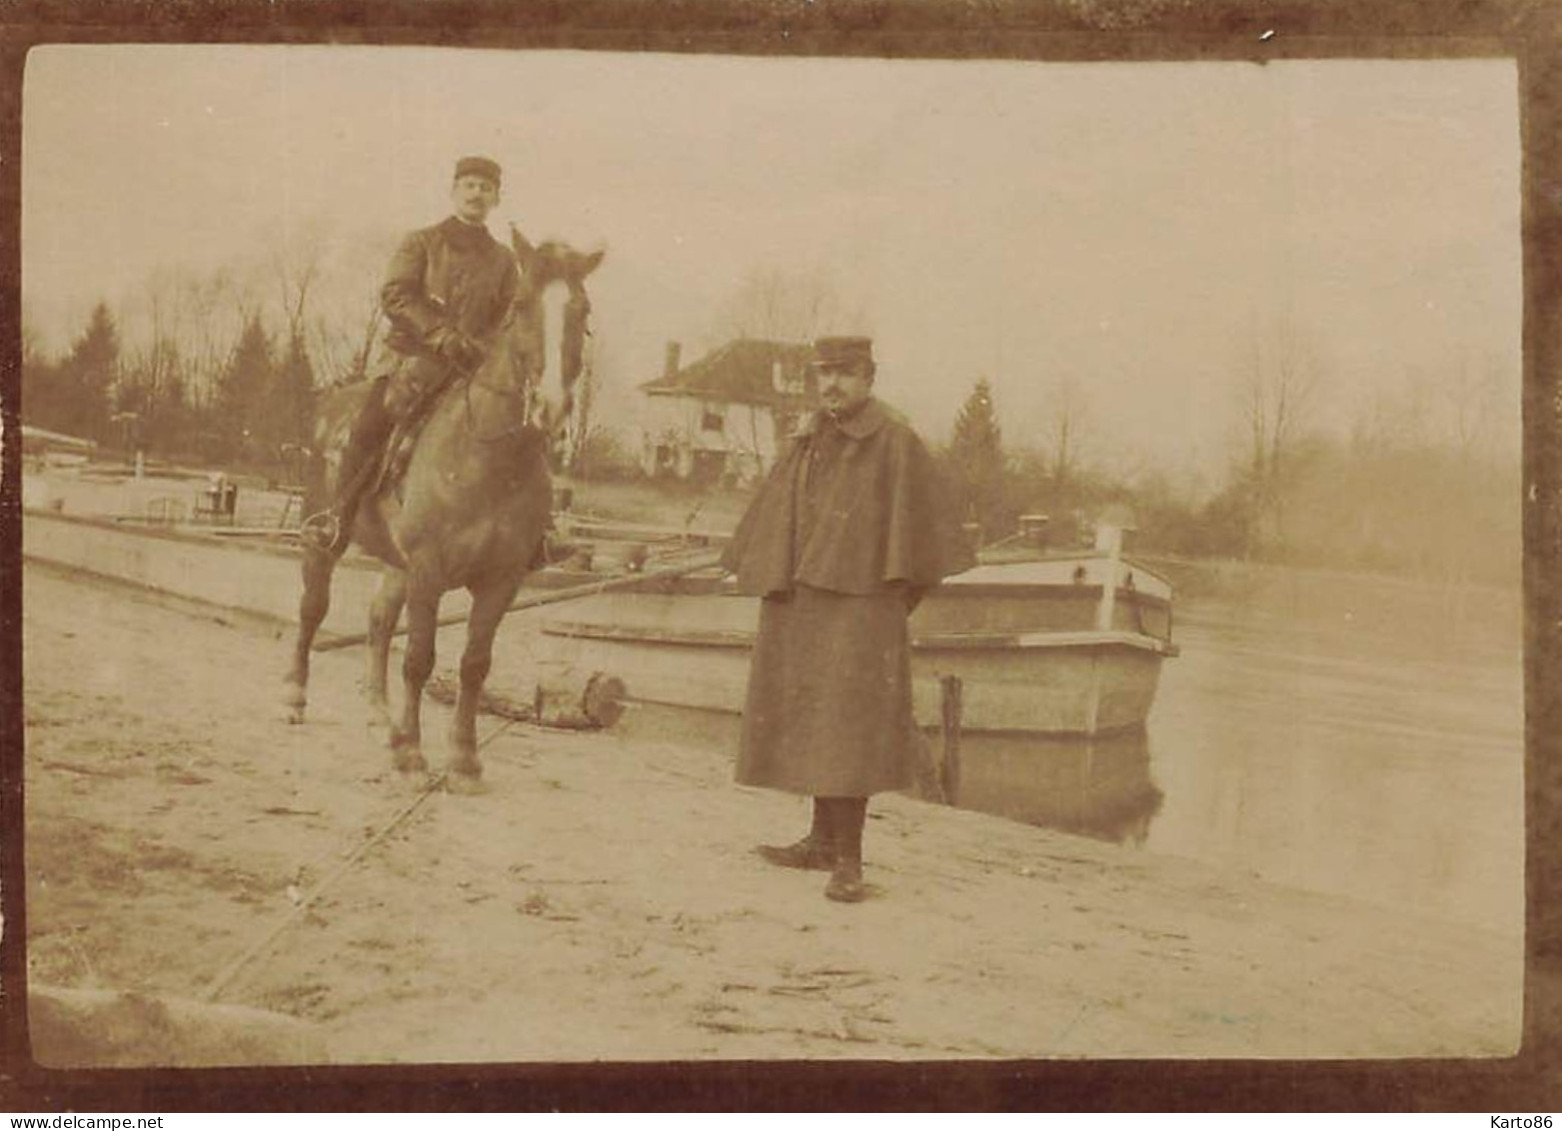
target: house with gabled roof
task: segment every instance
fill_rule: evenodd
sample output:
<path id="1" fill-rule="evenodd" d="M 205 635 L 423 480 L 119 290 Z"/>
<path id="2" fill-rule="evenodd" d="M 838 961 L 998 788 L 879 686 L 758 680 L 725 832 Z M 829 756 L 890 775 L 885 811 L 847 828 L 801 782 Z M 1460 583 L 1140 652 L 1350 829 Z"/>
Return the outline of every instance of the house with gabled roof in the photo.
<path id="1" fill-rule="evenodd" d="M 681 346 L 669 342 L 662 375 L 638 386 L 644 397 L 642 467 L 648 476 L 669 476 L 702 482 L 750 483 L 768 472 L 803 413 L 816 406 L 817 382 L 808 370 L 809 344 L 737 338 L 686 366 L 680 366 Z"/>

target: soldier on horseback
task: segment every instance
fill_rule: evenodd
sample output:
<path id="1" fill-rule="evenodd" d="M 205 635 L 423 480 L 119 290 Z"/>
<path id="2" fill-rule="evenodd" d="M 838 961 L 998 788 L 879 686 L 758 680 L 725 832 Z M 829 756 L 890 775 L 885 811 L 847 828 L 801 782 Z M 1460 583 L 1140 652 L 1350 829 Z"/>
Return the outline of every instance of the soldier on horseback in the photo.
<path id="1" fill-rule="evenodd" d="M 487 157 L 469 156 L 457 161 L 451 192 L 454 213 L 439 224 L 412 232 L 402 242 L 388 264 L 380 304 L 390 326 L 368 371 L 374 381 L 346 445 L 336 479 L 336 497 L 331 508 L 306 520 L 301 533 L 308 546 L 339 554 L 350 540 L 358 506 L 382 478 L 386 444 L 399 425 L 412 421 L 454 377 L 473 372 L 483 360 L 481 341 L 502 322 L 516 296 L 519 272 L 513 251 L 491 237 L 485 222 L 500 198 L 501 169 Z"/>

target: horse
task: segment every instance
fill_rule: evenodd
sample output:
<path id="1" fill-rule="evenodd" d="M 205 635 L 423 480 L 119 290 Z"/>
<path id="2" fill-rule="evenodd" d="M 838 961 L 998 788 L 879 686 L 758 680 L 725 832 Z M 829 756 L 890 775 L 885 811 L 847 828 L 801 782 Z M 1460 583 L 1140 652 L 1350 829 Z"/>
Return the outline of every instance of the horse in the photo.
<path id="1" fill-rule="evenodd" d="M 350 539 L 382 564 L 382 581 L 369 611 L 366 690 L 371 724 L 387 730 L 394 768 L 405 773 L 427 773 L 421 737 L 421 701 L 434 664 L 438 609 L 444 593 L 463 587 L 472 594 L 444 783 L 455 792 L 480 789 L 482 768 L 474 735 L 477 706 L 490 666 L 496 630 L 525 577 L 541 559 L 553 505 L 549 460 L 565 439 L 575 384 L 582 370 L 589 306 L 584 283 L 605 252 L 582 253 L 557 240 L 534 246 L 512 225 L 512 244 L 521 273 L 516 297 L 501 323 L 483 344 L 485 358 L 470 375 L 453 379 L 436 397 L 413 443 L 404 472 L 361 504 L 351 530 L 330 549 L 305 544 L 298 629 L 285 686 L 292 722 L 304 721 L 310 652 L 317 631 L 329 609 L 332 574 Z M 339 453 L 370 384 L 362 382 L 342 389 L 322 405 L 317 450 Z M 409 622 L 403 669 L 404 696 L 400 720 L 393 723 L 386 693 L 389 647 L 404 608 Z M 559 310 L 562 299 L 562 326 L 551 354 L 547 324 Z M 326 471 L 313 477 L 323 489 Z"/>

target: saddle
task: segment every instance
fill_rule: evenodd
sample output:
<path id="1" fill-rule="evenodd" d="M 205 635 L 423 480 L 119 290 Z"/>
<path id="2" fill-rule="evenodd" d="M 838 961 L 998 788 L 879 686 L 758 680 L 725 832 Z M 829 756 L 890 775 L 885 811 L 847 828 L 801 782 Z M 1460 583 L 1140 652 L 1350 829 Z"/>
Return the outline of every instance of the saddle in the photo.
<path id="1" fill-rule="evenodd" d="M 432 413 L 432 409 L 442 394 L 468 375 L 448 365 L 420 358 L 397 374 L 392 374 L 386 393 L 386 405 L 396 420 L 382 450 L 377 471 L 371 480 L 367 494 L 371 498 L 398 487 L 404 477 L 417 442 Z"/>
<path id="2" fill-rule="evenodd" d="M 410 413 L 396 422 L 386 442 L 380 458 L 378 471 L 371 481 L 367 496 L 373 498 L 398 488 L 404 478 L 417 442 L 431 415 L 431 410 L 440 393 L 455 383 L 453 378 L 430 390 L 415 406 Z"/>

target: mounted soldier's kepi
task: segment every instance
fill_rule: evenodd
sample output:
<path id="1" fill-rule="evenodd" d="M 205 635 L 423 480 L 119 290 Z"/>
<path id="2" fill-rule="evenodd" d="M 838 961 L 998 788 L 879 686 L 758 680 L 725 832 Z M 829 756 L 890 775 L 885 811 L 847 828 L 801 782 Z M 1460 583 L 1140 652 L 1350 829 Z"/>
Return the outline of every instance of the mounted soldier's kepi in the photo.
<path id="1" fill-rule="evenodd" d="M 460 159 L 457 163 L 454 176 L 458 180 L 464 176 L 476 176 L 489 178 L 497 188 L 502 183 L 502 172 L 500 166 L 490 158 L 479 156 L 468 156 Z"/>

